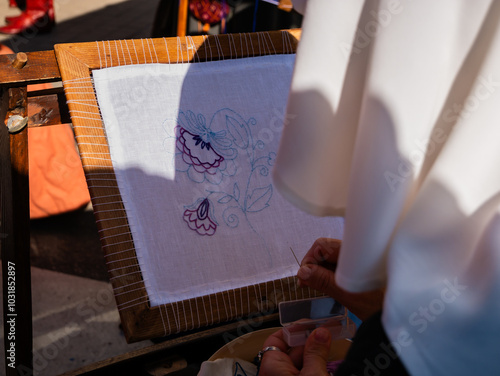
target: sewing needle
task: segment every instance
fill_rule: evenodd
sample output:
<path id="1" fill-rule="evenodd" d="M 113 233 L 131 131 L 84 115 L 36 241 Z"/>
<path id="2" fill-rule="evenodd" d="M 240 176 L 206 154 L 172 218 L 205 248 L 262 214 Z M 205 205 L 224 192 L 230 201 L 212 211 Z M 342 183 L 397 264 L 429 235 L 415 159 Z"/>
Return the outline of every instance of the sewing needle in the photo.
<path id="1" fill-rule="evenodd" d="M 300 285 L 300 281 L 297 280 L 297 277 L 295 277 L 295 291 L 297 291 L 299 289 Z M 292 248 L 290 246 L 290 249 L 300 269 L 301 266 Z"/>
<path id="2" fill-rule="evenodd" d="M 299 267 L 301 266 L 298 260 L 298 259 L 295 254 L 292 248 L 290 246 L 290 249 Z"/>

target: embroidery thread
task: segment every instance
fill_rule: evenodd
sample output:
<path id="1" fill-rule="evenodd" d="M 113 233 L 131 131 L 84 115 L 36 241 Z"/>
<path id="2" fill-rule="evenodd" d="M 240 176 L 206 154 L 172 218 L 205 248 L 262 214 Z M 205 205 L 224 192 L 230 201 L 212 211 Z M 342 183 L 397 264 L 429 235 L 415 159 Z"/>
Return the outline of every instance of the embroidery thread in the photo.
<path id="1" fill-rule="evenodd" d="M 236 171 L 234 160 L 238 154 L 231 141 L 228 137 L 228 132 L 224 129 L 215 131 L 211 128 L 221 121 L 213 118 L 208 126 L 205 117 L 201 114 L 195 115 L 192 111 L 180 112 L 175 129 L 176 147 L 177 151 L 176 155 L 180 155 L 184 162 L 176 165 L 177 172 L 186 172 L 190 180 L 196 183 L 201 183 L 205 182 L 217 185 L 221 183 L 224 176 L 233 176 Z"/>
<path id="2" fill-rule="evenodd" d="M 205 172 L 213 176 L 224 160 L 224 158 L 215 151 L 211 146 L 210 142 L 204 141 L 200 135 L 193 134 L 181 127 L 179 127 L 179 131 L 180 135 L 177 139 L 177 148 L 181 151 L 184 162 L 193 167 L 196 172 L 201 173 Z"/>
<path id="3" fill-rule="evenodd" d="M 206 197 L 194 210 L 186 209 L 183 215 L 184 221 L 188 224 L 189 228 L 201 235 L 205 235 L 212 236 L 215 234 L 217 227 L 217 223 L 213 221 L 210 217 L 210 201 Z"/>
<path id="4" fill-rule="evenodd" d="M 214 113 L 208 125 L 205 116 L 189 111 L 180 113 L 175 130 L 177 156 L 183 161 L 176 161 L 176 171 L 186 173 L 188 178 L 195 183 L 203 183 L 205 190 L 203 196 L 185 210 L 183 216 L 191 229 L 202 235 L 214 235 L 216 227 L 216 211 L 228 227 L 235 228 L 240 225 L 240 218 L 243 217 L 253 231 L 257 233 L 250 220 L 249 215 L 260 212 L 269 207 L 274 188 L 267 178 L 276 156 L 274 152 L 265 153 L 266 144 L 261 140 L 255 140 L 251 130 L 258 122 L 253 118 L 245 119 L 233 110 L 225 108 Z M 238 180 L 231 179 L 238 174 Z M 247 172 L 246 176 L 241 174 Z"/>

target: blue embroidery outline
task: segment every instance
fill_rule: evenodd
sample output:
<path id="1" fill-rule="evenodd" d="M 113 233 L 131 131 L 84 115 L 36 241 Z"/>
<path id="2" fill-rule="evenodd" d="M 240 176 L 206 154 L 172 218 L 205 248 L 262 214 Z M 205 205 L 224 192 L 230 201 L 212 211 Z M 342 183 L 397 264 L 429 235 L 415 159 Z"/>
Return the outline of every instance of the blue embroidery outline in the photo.
<path id="1" fill-rule="evenodd" d="M 252 117 L 246 120 L 235 111 L 228 108 L 223 108 L 214 113 L 208 125 L 204 114 L 196 114 L 192 111 L 180 112 L 178 117 L 175 135 L 176 141 L 176 151 L 174 157 L 177 157 L 176 172 L 185 173 L 193 183 L 212 185 L 214 189 L 205 188 L 206 196 L 195 198 L 194 203 L 183 208 L 191 208 L 204 199 L 210 200 L 211 205 L 217 204 L 221 207 L 223 221 L 229 228 L 235 228 L 240 225 L 240 213 L 253 231 L 257 233 L 248 216 L 253 213 L 258 213 L 268 208 L 274 192 L 272 184 L 261 186 L 255 184 L 257 176 L 268 176 L 276 155 L 273 151 L 264 156 L 258 152 L 264 150 L 266 144 L 261 140 L 255 140 L 252 130 L 258 122 Z M 191 148 L 198 147 L 205 153 L 212 151 L 216 155 L 224 157 L 217 168 L 208 164 L 205 171 L 201 171 L 205 165 L 195 158 L 184 136 L 187 132 L 191 138 Z M 236 181 L 230 188 L 226 188 L 227 180 L 244 170 L 236 164 L 243 160 L 248 161 L 250 171 L 246 179 L 246 183 L 242 188 Z M 240 158 L 236 161 L 240 153 L 246 153 L 246 158 Z M 209 217 L 217 223 L 214 212 Z"/>

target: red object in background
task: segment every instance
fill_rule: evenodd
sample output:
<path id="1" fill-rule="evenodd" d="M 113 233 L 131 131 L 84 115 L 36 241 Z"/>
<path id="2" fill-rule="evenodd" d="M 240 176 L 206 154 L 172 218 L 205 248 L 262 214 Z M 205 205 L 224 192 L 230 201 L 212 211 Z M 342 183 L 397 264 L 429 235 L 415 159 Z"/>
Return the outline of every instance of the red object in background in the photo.
<path id="1" fill-rule="evenodd" d="M 229 13 L 230 9 L 228 5 L 224 2 L 213 0 L 189 0 L 189 7 L 190 11 L 195 18 L 204 24 L 203 31 L 208 32 L 209 26 L 218 23 L 222 21 L 223 22 Z M 224 24 L 223 27 L 224 30 Z"/>
<path id="2" fill-rule="evenodd" d="M 87 204 L 90 200 L 81 162 L 75 144 L 73 132 L 69 124 L 57 125 L 28 129 L 29 167 L 30 215 L 32 219 L 45 217 L 77 209 Z M 28 90 L 40 90 L 52 87 L 51 83 L 50 84 L 29 85 Z M 12 50 L 5 46 L 0 44 L 0 54 L 13 54 Z M 32 106 L 28 102 L 28 108 Z"/>
<path id="3" fill-rule="evenodd" d="M 9 34 L 19 34 L 28 29 L 33 29 L 42 32 L 51 30 L 55 23 L 55 16 L 53 4 L 53 0 L 26 0 L 26 9 L 19 16 L 13 17 L 6 17 L 7 25 L 0 27 L 0 33 Z M 12 6 L 12 1 L 10 3 Z"/>

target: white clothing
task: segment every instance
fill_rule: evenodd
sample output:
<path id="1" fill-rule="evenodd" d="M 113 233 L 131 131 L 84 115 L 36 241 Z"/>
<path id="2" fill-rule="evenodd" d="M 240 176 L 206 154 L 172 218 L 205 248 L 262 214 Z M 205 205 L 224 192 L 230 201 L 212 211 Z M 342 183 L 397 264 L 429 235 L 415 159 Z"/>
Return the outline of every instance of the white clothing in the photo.
<path id="1" fill-rule="evenodd" d="M 338 284 L 349 291 L 364 291 L 385 286 L 387 290 L 383 314 L 383 325 L 408 371 L 417 375 L 445 375 L 494 374 L 497 368 L 500 304 L 500 24 L 500 2 L 488 0 L 398 1 L 392 0 L 362 1 L 308 0 L 289 99 L 285 126 L 274 172 L 275 185 L 297 206 L 316 215 L 346 216 L 343 246 L 336 274 Z"/>

